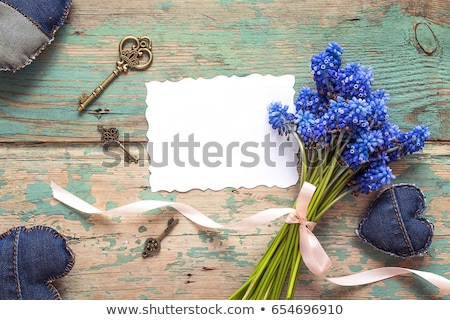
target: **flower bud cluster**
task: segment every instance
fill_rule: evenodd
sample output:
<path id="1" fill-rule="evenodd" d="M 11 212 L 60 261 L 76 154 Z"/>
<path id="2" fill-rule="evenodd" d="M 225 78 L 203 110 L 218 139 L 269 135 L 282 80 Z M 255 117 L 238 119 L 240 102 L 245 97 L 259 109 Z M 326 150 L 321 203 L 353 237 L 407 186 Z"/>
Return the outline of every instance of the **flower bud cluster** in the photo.
<path id="1" fill-rule="evenodd" d="M 352 62 L 341 68 L 341 56 L 344 50 L 336 43 L 330 43 L 324 51 L 312 57 L 311 62 L 311 68 L 316 90 L 306 87 L 301 88 L 294 103 L 296 108 L 295 113 L 290 113 L 287 106 L 283 106 L 280 102 L 275 102 L 268 106 L 269 122 L 275 130 L 284 135 L 296 134 L 306 149 L 313 148 L 334 149 L 338 147 L 340 151 L 340 160 L 353 172 L 352 187 L 358 192 L 367 193 L 380 189 L 383 185 L 390 184 L 391 180 L 395 178 L 389 164 L 405 155 L 420 151 L 430 136 L 429 129 L 423 126 L 418 126 L 407 132 L 402 132 L 397 125 L 389 121 L 388 107 L 389 95 L 383 90 L 372 91 L 373 73 L 371 68 L 367 68 L 356 62 Z M 337 142 L 344 143 L 344 147 L 332 145 Z"/>

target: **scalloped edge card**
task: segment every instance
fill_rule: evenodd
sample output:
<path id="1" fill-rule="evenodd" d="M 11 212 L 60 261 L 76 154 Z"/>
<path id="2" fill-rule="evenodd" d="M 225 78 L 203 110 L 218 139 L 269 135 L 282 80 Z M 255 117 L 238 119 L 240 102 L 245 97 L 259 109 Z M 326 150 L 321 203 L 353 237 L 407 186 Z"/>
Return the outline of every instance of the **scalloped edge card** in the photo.
<path id="1" fill-rule="evenodd" d="M 193 189 L 210 190 L 218 190 L 229 187 L 234 188 L 251 188 L 262 185 L 271 187 L 276 186 L 285 188 L 296 184 L 298 180 L 297 157 L 298 145 L 293 141 L 289 141 L 272 129 L 268 121 L 267 106 L 274 101 L 280 101 L 291 108 L 295 108 L 293 104 L 295 77 L 291 75 L 276 76 L 253 74 L 244 77 L 232 76 L 233 77 L 219 76 L 209 79 L 200 78 L 196 79 L 188 78 L 178 81 L 154 81 L 146 83 L 147 93 L 146 102 L 147 106 L 146 117 L 149 125 L 147 151 L 150 157 L 150 185 L 152 191 L 177 191 L 184 192 Z"/>

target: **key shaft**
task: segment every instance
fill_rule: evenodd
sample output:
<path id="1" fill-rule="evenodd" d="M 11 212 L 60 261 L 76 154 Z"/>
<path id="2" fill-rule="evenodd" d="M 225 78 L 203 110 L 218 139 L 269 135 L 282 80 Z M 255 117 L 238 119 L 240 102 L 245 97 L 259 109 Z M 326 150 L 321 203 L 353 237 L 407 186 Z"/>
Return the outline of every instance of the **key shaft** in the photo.
<path id="1" fill-rule="evenodd" d="M 88 96 L 85 92 L 78 97 L 79 103 L 78 112 L 84 111 L 87 107 L 90 104 L 103 92 L 116 77 L 122 73 L 126 73 L 130 69 L 143 70 L 148 68 L 151 64 L 153 56 L 152 53 L 152 40 L 148 37 L 143 37 L 137 38 L 132 36 L 124 37 L 119 44 L 119 56 L 120 60 L 116 61 L 116 69 Z M 131 42 L 131 48 L 127 49 L 125 47 Z"/>
<path id="2" fill-rule="evenodd" d="M 117 78 L 120 73 L 120 69 L 116 68 L 93 92 L 92 92 L 88 97 L 86 93 L 83 93 L 79 98 L 80 106 L 76 109 L 80 112 L 85 110 L 87 106 L 93 102 L 109 85 L 111 83 L 112 83 L 115 78 Z"/>
<path id="3" fill-rule="evenodd" d="M 164 231 L 161 234 L 158 238 L 159 242 L 160 241 L 172 231 L 174 227 L 178 224 L 179 220 L 180 219 L 177 219 L 171 218 L 168 223 L 168 225 Z"/>
<path id="4" fill-rule="evenodd" d="M 138 158 L 132 154 L 130 152 L 121 142 L 117 140 L 116 142 L 119 147 L 123 150 L 125 155 L 125 159 L 127 162 L 131 162 L 138 163 Z"/>

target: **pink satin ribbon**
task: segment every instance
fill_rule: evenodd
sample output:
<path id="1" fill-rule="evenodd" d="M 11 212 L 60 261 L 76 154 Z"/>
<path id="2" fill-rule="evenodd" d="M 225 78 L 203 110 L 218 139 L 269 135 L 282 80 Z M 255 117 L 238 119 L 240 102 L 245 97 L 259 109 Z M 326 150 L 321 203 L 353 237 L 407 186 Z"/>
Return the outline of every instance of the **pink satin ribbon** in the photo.
<path id="1" fill-rule="evenodd" d="M 316 223 L 306 220 L 307 207 L 312 196 L 315 191 L 315 186 L 305 182 L 299 195 L 297 202 L 295 214 L 290 213 L 286 222 L 291 223 L 299 223 L 300 227 L 300 249 L 304 263 L 311 272 L 316 275 L 338 285 L 347 286 L 363 285 L 379 281 L 396 276 L 403 275 L 414 274 L 419 276 L 441 289 L 443 293 L 450 293 L 450 280 L 441 276 L 428 272 L 398 267 L 384 267 L 361 272 L 347 276 L 337 277 L 326 277 L 325 272 L 332 264 L 329 257 L 312 231 Z M 307 198 L 300 199 L 302 192 Z M 307 199 L 307 204 L 304 203 Z"/>
<path id="2" fill-rule="evenodd" d="M 316 224 L 306 219 L 307 208 L 315 191 L 315 186 L 307 182 L 303 184 L 296 202 L 296 209 L 290 208 L 275 208 L 262 211 L 235 223 L 223 225 L 212 220 L 196 209 L 183 203 L 152 200 L 143 200 L 105 211 L 100 210 L 89 204 L 52 182 L 51 186 L 54 198 L 78 211 L 89 214 L 102 214 L 113 215 L 136 214 L 159 208 L 170 206 L 175 209 L 188 219 L 197 224 L 206 228 L 223 229 L 244 229 L 253 228 L 269 222 L 287 214 L 286 223 L 299 223 L 300 233 L 300 239 L 299 244 L 304 264 L 315 275 L 341 286 L 352 286 L 368 284 L 396 276 L 414 274 L 419 276 L 438 287 L 444 293 L 450 293 L 450 280 L 438 275 L 429 272 L 397 267 L 384 267 L 340 277 L 326 277 L 325 272 L 332 264 L 330 259 L 312 231 Z"/>

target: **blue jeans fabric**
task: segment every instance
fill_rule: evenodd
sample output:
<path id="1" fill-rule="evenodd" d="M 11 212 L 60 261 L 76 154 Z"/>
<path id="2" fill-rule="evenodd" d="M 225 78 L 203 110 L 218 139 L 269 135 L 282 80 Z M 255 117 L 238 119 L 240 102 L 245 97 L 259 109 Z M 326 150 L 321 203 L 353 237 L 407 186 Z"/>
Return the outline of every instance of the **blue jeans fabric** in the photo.
<path id="1" fill-rule="evenodd" d="M 57 31 L 63 24 L 68 15 L 72 0 L 42 0 L 38 1 L 20 0 L 0 0 L 0 70 L 14 72 L 28 65 L 52 42 Z"/>
<path id="2" fill-rule="evenodd" d="M 370 207 L 365 218 L 360 223 L 356 231 L 358 235 L 363 241 L 384 252 L 402 258 L 411 257 L 424 254 L 428 249 L 431 244 L 434 230 L 433 224 L 426 219 L 420 216 L 425 209 L 425 197 L 419 188 L 408 184 L 401 184 L 390 187 L 382 192 Z"/>
<path id="3" fill-rule="evenodd" d="M 71 4 L 71 0 L 47 0 L 41 1 L 19 0 L 2 0 L 2 2 L 9 5 L 14 8 L 36 24 L 46 35 L 49 39 L 53 38 L 54 29 L 62 25 L 68 13 L 69 8 Z"/>
<path id="4" fill-rule="evenodd" d="M 55 230 L 49 227 L 39 226 L 28 228 L 22 226 L 11 229 L 0 236 L 0 299 L 5 300 L 45 300 L 62 299 L 56 288 L 52 284 L 53 281 L 66 275 L 73 267 L 75 260 L 72 250 L 68 247 L 66 238 Z"/>

